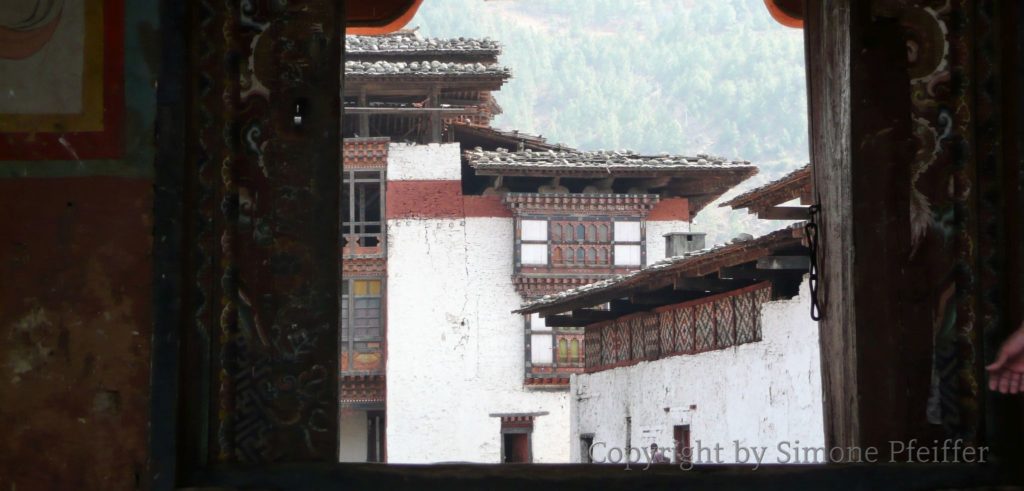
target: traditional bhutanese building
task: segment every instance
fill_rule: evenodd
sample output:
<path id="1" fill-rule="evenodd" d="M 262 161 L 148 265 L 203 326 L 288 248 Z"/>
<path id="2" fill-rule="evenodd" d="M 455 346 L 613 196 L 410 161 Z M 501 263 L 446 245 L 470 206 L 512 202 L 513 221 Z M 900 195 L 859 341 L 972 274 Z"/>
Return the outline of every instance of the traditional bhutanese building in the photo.
<path id="1" fill-rule="evenodd" d="M 446 462 L 568 462 L 571 456 L 569 379 L 585 370 L 587 349 L 582 326 L 545 322 L 544 318 L 511 313 L 527 301 L 641 269 L 665 257 L 664 240 L 703 248 L 702 235 L 688 232 L 691 217 L 720 195 L 758 171 L 751 163 L 710 156 L 642 155 L 626 151 L 583 151 L 547 142 L 543 137 L 489 127 L 491 118 L 500 111 L 492 95 L 510 76 L 510 70 L 497 64 L 498 44 L 488 40 L 423 39 L 408 33 L 382 37 L 347 37 L 344 88 L 342 331 L 340 338 L 341 461 Z"/>
<path id="2" fill-rule="evenodd" d="M 583 329 L 584 369 L 570 378 L 571 462 L 622 462 L 630 456 L 644 464 L 653 443 L 674 463 L 744 463 L 756 447 L 765 463 L 813 463 L 797 456 L 799 449 L 824 446 L 818 332 L 808 285 L 817 279 L 809 268 L 808 241 L 814 230 L 800 222 L 760 237 L 742 236 L 723 246 L 693 250 L 679 237 L 670 237 L 666 245 L 668 257 L 644 268 L 527 302 L 517 312 L 553 325 Z M 810 174 L 803 169 L 738 197 L 726 205 L 757 211 L 770 210 L 810 192 Z M 808 208 L 794 205 L 786 217 L 807 216 Z"/>

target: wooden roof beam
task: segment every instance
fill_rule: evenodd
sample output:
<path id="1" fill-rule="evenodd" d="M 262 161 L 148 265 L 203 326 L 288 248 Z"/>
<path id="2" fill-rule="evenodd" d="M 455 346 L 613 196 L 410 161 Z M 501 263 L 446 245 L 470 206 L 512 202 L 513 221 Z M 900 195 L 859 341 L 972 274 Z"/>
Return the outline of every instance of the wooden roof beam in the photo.
<path id="1" fill-rule="evenodd" d="M 548 327 L 584 327 L 594 322 L 587 322 L 581 319 L 574 318 L 571 315 L 559 314 L 545 317 L 545 325 Z"/>
<path id="2" fill-rule="evenodd" d="M 641 292 L 630 295 L 629 300 L 633 305 L 650 307 L 653 306 L 659 306 L 682 302 L 686 300 L 685 296 L 676 291 L 649 291 L 645 292 Z"/>
<path id="3" fill-rule="evenodd" d="M 781 270 L 775 270 L 757 269 L 755 263 L 747 263 L 742 265 L 721 268 L 718 273 L 719 277 L 724 279 L 762 281 L 767 280 L 775 280 L 792 274 Z"/>
<path id="4" fill-rule="evenodd" d="M 737 288 L 741 285 L 736 280 L 716 278 L 692 277 L 676 277 L 673 282 L 673 289 L 677 291 L 694 291 L 718 293 Z"/>
<path id="5" fill-rule="evenodd" d="M 783 256 L 768 256 L 757 259 L 757 268 L 767 270 L 801 270 L 805 271 L 809 269 L 810 265 L 810 261 L 808 257 L 803 255 L 795 256 Z"/>
<path id="6" fill-rule="evenodd" d="M 415 115 L 424 114 L 475 114 L 480 111 L 474 107 L 453 107 L 449 108 L 443 107 L 425 107 L 421 108 L 413 107 L 346 107 L 344 110 L 346 115 L 381 114 Z"/>
<path id="7" fill-rule="evenodd" d="M 769 220 L 804 220 L 808 218 L 808 208 L 795 206 L 775 206 L 762 209 L 756 211 L 758 218 Z"/>

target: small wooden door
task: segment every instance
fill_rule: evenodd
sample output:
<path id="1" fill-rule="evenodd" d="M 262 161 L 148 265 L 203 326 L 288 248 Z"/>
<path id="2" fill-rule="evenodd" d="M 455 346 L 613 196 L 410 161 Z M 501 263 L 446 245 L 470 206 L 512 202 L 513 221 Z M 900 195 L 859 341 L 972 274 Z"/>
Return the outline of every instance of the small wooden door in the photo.
<path id="1" fill-rule="evenodd" d="M 673 434 L 675 449 L 675 463 L 689 462 L 691 461 L 692 455 L 690 448 L 690 429 L 689 425 L 676 425 L 673 429 Z"/>
<path id="2" fill-rule="evenodd" d="M 385 462 L 384 455 L 385 457 L 384 444 L 386 440 L 384 436 L 385 426 L 385 411 L 367 411 L 367 462 Z"/>
<path id="3" fill-rule="evenodd" d="M 529 443 L 529 433 L 505 433 L 503 436 L 503 449 L 504 453 L 503 458 L 503 463 L 527 463 L 531 461 Z"/>

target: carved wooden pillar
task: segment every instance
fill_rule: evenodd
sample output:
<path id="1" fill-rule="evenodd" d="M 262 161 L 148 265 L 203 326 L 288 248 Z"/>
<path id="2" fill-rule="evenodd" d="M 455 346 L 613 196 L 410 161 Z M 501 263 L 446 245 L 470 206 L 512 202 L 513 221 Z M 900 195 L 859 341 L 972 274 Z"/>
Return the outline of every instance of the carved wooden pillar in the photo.
<path id="1" fill-rule="evenodd" d="M 339 213 L 341 28 L 340 3 L 329 0 L 250 3 L 203 1 L 192 6 L 194 69 L 192 83 L 193 123 L 190 174 L 187 184 L 193 212 L 186 243 L 192 252 L 187 274 L 191 293 L 186 300 L 186 314 L 193 320 L 187 328 L 183 411 L 186 417 L 208 423 L 189 427 L 181 452 L 193 466 L 291 461 L 336 462 L 337 442 L 338 231 Z"/>
<path id="2" fill-rule="evenodd" d="M 1004 137 L 998 125 L 998 103 L 986 108 L 984 102 L 1000 100 L 985 72 L 999 66 L 999 55 L 986 53 L 998 31 L 977 26 L 999 8 L 999 2 L 965 1 L 934 10 L 925 2 L 839 0 L 807 3 L 805 24 L 813 175 L 822 208 L 820 262 L 822 269 L 820 296 L 825 316 L 820 325 L 827 443 L 834 446 L 874 446 L 887 452 L 890 441 L 961 439 L 974 446 L 995 443 L 985 437 L 985 352 L 1015 320 L 1004 289 L 1017 283 L 999 277 L 1019 275 L 1019 260 L 1005 260 L 1016 272 L 999 273 L 993 266 L 1016 246 L 1004 243 L 1001 228 L 1013 222 L 991 218 L 1010 211 L 1014 189 L 1000 193 L 999 176 L 1019 174 L 997 151 Z"/>

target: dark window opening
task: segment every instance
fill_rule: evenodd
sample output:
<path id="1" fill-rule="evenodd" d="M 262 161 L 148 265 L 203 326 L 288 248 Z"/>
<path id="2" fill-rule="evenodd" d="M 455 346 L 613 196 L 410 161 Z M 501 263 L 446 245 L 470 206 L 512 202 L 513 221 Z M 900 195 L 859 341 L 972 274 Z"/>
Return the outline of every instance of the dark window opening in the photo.
<path id="1" fill-rule="evenodd" d="M 348 364 L 339 368 L 343 372 L 364 370 L 368 367 L 354 367 L 355 354 L 381 352 L 383 339 L 382 304 L 382 279 L 342 279 L 341 310 L 341 328 L 340 343 L 342 354 L 341 359 Z"/>
<path id="2" fill-rule="evenodd" d="M 529 433 L 504 433 L 502 436 L 502 463 L 529 463 L 533 460 L 531 458 Z"/>
<path id="3" fill-rule="evenodd" d="M 365 170 L 359 171 L 349 170 L 344 172 L 341 198 L 342 206 L 342 231 L 341 235 L 342 247 L 378 247 L 382 242 L 384 183 L 382 172 L 374 170 Z"/>
<path id="4" fill-rule="evenodd" d="M 580 435 L 580 463 L 588 464 L 593 463 L 591 454 L 591 450 L 594 440 L 594 435 Z"/>
<path id="5" fill-rule="evenodd" d="M 367 462 L 384 462 L 385 428 L 385 416 L 384 411 L 367 411 Z"/>
<path id="6" fill-rule="evenodd" d="M 673 427 L 673 445 L 675 450 L 674 463 L 688 463 L 692 462 L 692 451 L 690 445 L 690 425 L 677 425 Z"/>

